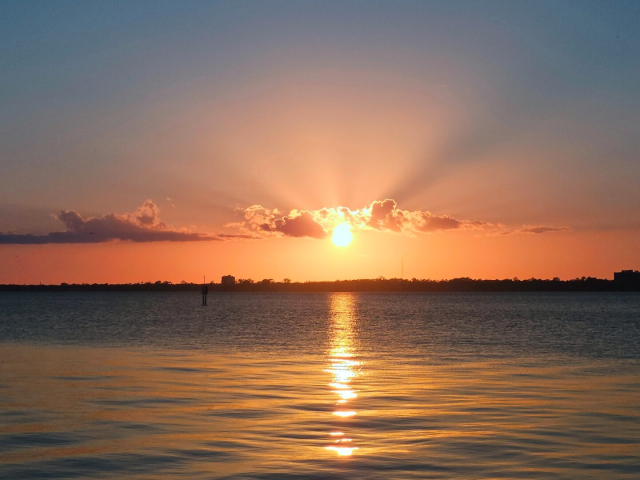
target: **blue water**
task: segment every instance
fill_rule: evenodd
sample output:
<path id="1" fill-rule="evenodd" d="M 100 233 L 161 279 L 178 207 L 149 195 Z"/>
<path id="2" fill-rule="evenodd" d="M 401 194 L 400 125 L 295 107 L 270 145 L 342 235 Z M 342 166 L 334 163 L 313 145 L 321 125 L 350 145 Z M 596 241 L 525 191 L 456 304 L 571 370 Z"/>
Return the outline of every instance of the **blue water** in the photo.
<path id="1" fill-rule="evenodd" d="M 212 294 L 207 307 L 201 307 L 198 293 L 0 292 L 0 478 L 407 478 L 640 478 L 640 295 L 615 293 L 530 294 Z"/>

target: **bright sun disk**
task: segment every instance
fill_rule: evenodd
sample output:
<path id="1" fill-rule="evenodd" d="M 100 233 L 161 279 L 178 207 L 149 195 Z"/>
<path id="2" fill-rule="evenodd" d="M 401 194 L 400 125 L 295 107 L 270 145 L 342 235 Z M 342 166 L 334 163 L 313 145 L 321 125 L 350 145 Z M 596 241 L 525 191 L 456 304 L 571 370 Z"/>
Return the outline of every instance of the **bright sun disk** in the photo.
<path id="1" fill-rule="evenodd" d="M 349 225 L 346 223 L 342 223 L 334 228 L 332 240 L 335 245 L 339 247 L 344 247 L 350 244 L 353 238 Z"/>

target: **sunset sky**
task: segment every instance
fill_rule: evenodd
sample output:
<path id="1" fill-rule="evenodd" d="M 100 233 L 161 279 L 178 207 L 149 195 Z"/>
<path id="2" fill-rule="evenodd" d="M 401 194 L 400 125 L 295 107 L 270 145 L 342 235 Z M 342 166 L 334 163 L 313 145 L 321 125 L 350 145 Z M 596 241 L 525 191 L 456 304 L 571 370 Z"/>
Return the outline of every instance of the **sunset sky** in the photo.
<path id="1" fill-rule="evenodd" d="M 540 1 L 392 1 L 234 2 L 0 1 L 0 283 L 195 281 L 230 274 L 243 278 L 305 281 L 400 276 L 403 262 L 405 278 L 613 277 L 613 271 L 640 266 L 640 2 Z M 354 241 L 341 248 L 330 240 L 339 224 L 352 233 Z"/>

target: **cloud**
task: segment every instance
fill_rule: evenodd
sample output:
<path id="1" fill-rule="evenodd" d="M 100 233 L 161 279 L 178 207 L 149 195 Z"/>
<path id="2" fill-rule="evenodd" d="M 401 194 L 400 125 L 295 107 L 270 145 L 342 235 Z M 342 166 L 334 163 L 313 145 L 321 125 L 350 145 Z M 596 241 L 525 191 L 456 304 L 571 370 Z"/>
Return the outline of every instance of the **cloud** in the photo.
<path id="1" fill-rule="evenodd" d="M 301 237 L 324 238 L 339 224 L 346 223 L 356 230 L 373 230 L 407 234 L 426 233 L 460 229 L 479 229 L 501 227 L 503 225 L 475 220 L 460 220 L 448 215 L 439 216 L 428 211 L 400 209 L 393 198 L 373 202 L 367 206 L 353 210 L 346 207 L 331 208 L 327 207 L 316 210 L 293 210 L 287 215 L 280 213 L 277 209 L 271 210 L 256 204 L 240 211 L 243 213 L 245 221 L 226 225 L 241 228 L 248 228 L 265 235 Z"/>
<path id="2" fill-rule="evenodd" d="M 500 229 L 495 229 L 488 231 L 487 235 L 494 236 L 502 236 L 536 234 L 542 234 L 549 233 L 570 231 L 571 229 L 567 227 L 560 227 L 541 225 L 538 226 L 534 225 L 525 225 L 521 227 L 510 229 L 504 226 Z"/>
<path id="3" fill-rule="evenodd" d="M 543 226 L 525 226 L 513 232 L 513 233 L 530 234 L 541 234 L 550 232 L 554 232 L 567 231 L 571 229 L 565 227 L 561 227 L 547 226 L 541 225 Z"/>
<path id="4" fill-rule="evenodd" d="M 287 236 L 298 237 L 310 237 L 320 239 L 327 237 L 327 233 L 321 225 L 317 223 L 313 215 L 310 212 L 304 211 L 296 215 L 285 216 L 275 220 L 275 227 L 276 231 L 280 232 Z"/>
<path id="5" fill-rule="evenodd" d="M 222 237 L 173 228 L 162 221 L 158 217 L 158 207 L 150 200 L 146 200 L 142 206 L 132 213 L 119 214 L 112 213 L 99 217 L 84 218 L 77 212 L 73 210 L 64 210 L 54 216 L 65 225 L 66 231 L 50 232 L 44 235 L 0 233 L 0 244 L 58 244 L 101 243 L 118 240 L 137 242 L 158 242 L 162 241 L 177 242 L 204 241 L 222 241 Z M 237 237 L 228 235 L 223 238 Z"/>
<path id="6" fill-rule="evenodd" d="M 568 227 L 538 226 L 527 225 L 517 228 L 508 228 L 505 224 L 478 220 L 459 219 L 449 215 L 437 215 L 427 210 L 406 210 L 399 208 L 395 199 L 376 200 L 364 207 L 353 210 L 346 207 L 326 207 L 316 210 L 293 210 L 286 215 L 275 209 L 271 210 L 257 204 L 240 210 L 245 221 L 227 224 L 228 227 L 252 230 L 266 236 L 282 236 L 324 238 L 339 224 L 346 223 L 354 230 L 372 230 L 410 235 L 461 230 L 481 232 L 487 235 L 540 234 L 551 232 L 568 231 Z"/>
<path id="7" fill-rule="evenodd" d="M 151 242 L 179 242 L 245 240 L 255 240 L 267 237 L 305 237 L 317 239 L 326 239 L 337 225 L 347 223 L 354 230 L 367 230 L 409 235 L 461 230 L 472 230 L 491 235 L 538 234 L 570 230 L 564 227 L 525 225 L 518 228 L 507 228 L 504 224 L 475 220 L 458 219 L 448 215 L 438 215 L 426 210 L 401 210 L 393 198 L 375 201 L 364 207 L 353 210 L 346 207 L 327 207 L 316 210 L 291 210 L 287 215 L 276 209 L 268 209 L 257 204 L 237 211 L 243 215 L 242 221 L 224 224 L 224 228 L 231 229 L 231 233 L 210 234 L 175 228 L 160 220 L 157 205 L 149 199 L 133 212 L 124 214 L 112 213 L 102 216 L 85 218 L 73 210 L 63 210 L 53 217 L 63 223 L 66 229 L 41 235 L 29 234 L 0 233 L 0 244 L 59 244 L 102 243 L 112 241 Z"/>
<path id="8" fill-rule="evenodd" d="M 378 230 L 389 230 L 397 232 L 401 231 L 402 229 L 404 218 L 403 212 L 397 209 L 397 203 L 391 199 L 386 199 L 382 201 L 375 201 L 369 206 L 367 225 Z"/>
<path id="9" fill-rule="evenodd" d="M 264 238 L 262 237 L 257 235 L 247 234 L 229 234 L 221 233 L 217 235 L 218 239 L 232 239 L 253 240 L 258 240 Z"/>
<path id="10" fill-rule="evenodd" d="M 443 216 L 438 216 L 430 214 L 428 212 L 422 215 L 423 223 L 415 228 L 418 230 L 425 232 L 439 231 L 457 229 L 465 226 L 469 227 L 471 226 L 475 227 L 481 224 L 475 222 L 461 221 L 447 215 Z"/>
<path id="11" fill-rule="evenodd" d="M 429 211 L 415 210 L 411 211 L 399 209 L 394 199 L 386 199 L 382 201 L 374 201 L 367 207 L 356 211 L 354 216 L 363 218 L 366 227 L 378 230 L 383 230 L 400 233 L 417 232 L 434 232 L 464 228 L 483 228 L 488 222 L 460 220 L 448 215 L 435 215 Z"/>
<path id="12" fill-rule="evenodd" d="M 243 210 L 246 221 L 250 227 L 260 232 L 268 234 L 280 234 L 285 236 L 298 237 L 309 237 L 319 239 L 324 238 L 329 234 L 317 220 L 313 212 L 293 210 L 287 215 L 281 215 L 277 209 L 272 210 L 266 209 L 259 205 L 254 205 Z"/>

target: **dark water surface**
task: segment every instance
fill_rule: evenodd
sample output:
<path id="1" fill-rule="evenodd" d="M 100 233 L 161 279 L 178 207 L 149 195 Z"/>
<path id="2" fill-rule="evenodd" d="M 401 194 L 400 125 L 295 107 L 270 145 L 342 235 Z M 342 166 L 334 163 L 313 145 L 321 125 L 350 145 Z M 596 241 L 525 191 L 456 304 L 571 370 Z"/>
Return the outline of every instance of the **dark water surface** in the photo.
<path id="1" fill-rule="evenodd" d="M 209 307 L 200 307 L 198 293 L 0 293 L 0 477 L 5 478 L 228 478 L 640 478 L 640 294 L 210 294 Z"/>

